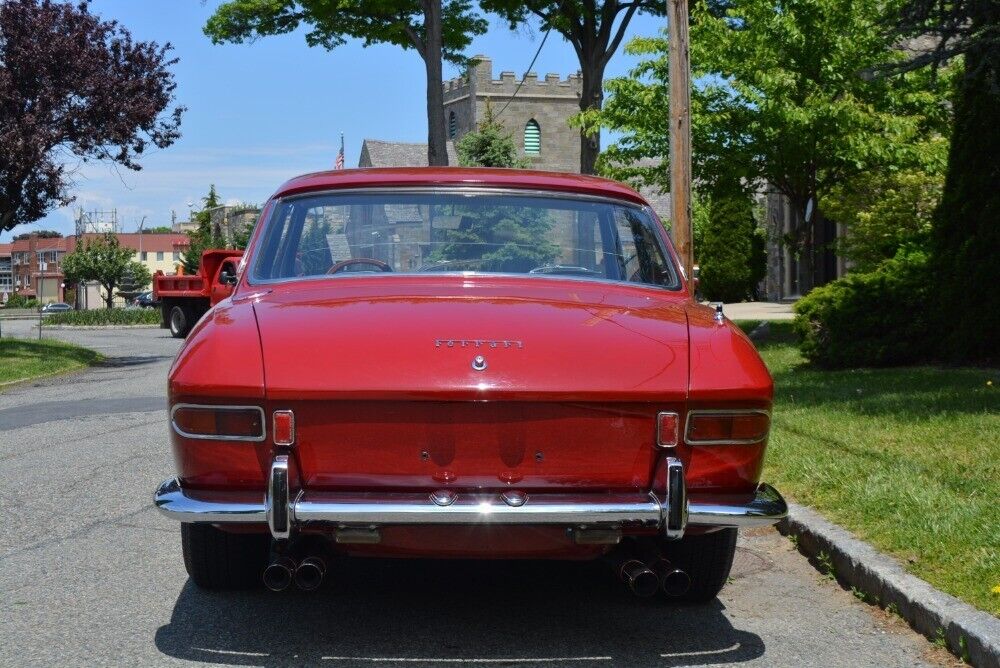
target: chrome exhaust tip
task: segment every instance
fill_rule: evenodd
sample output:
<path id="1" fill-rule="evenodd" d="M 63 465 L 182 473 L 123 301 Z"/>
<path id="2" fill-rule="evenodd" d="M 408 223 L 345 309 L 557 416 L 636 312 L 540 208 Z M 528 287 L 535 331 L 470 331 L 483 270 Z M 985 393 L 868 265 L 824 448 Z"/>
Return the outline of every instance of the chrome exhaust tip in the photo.
<path id="1" fill-rule="evenodd" d="M 294 573 L 294 581 L 297 587 L 304 591 L 311 591 L 319 588 L 325 578 L 326 567 L 324 562 L 320 557 L 312 556 L 301 561 Z"/>
<path id="2" fill-rule="evenodd" d="M 660 587 L 660 581 L 656 574 L 642 562 L 638 560 L 628 560 L 622 566 L 620 572 L 620 576 L 622 580 L 634 594 L 640 597 L 649 597 L 655 595 Z"/>
<path id="3" fill-rule="evenodd" d="M 297 569 L 294 561 L 287 557 L 280 557 L 266 567 L 263 572 L 262 577 L 263 582 L 266 588 L 272 591 L 279 592 L 288 588 L 293 580 L 293 576 Z"/>
<path id="4" fill-rule="evenodd" d="M 663 574 L 661 578 L 661 587 L 663 592 L 670 597 L 677 597 L 682 596 L 687 593 L 690 588 L 691 582 L 690 574 L 680 569 L 673 569 Z"/>

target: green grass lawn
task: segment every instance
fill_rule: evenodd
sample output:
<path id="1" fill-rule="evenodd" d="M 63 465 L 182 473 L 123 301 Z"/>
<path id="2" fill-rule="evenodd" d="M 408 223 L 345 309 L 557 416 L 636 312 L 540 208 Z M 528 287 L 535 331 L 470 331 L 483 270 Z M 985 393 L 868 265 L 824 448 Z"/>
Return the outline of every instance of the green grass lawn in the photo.
<path id="1" fill-rule="evenodd" d="M 77 369 L 92 365 L 104 359 L 99 353 L 85 348 L 53 340 L 33 340 L 4 337 L 0 339 L 0 383 L 24 380 Z"/>
<path id="2" fill-rule="evenodd" d="M 771 323 L 771 334 L 758 347 L 776 382 L 772 433 L 764 477 L 795 502 L 811 506 L 864 539 L 899 558 L 909 571 L 939 588 L 993 614 L 1000 615 L 1000 593 L 992 591 L 1000 585 L 1000 370 L 926 367 L 825 371 L 808 366 L 799 354 L 789 323 Z M 756 323 L 739 323 L 748 331 Z"/>

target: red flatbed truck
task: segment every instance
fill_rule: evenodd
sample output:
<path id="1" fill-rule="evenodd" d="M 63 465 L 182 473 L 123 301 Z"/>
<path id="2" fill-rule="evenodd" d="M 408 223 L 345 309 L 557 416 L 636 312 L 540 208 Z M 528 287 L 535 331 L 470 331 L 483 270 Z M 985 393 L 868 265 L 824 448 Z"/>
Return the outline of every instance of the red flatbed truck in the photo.
<path id="1" fill-rule="evenodd" d="M 196 322 L 214 305 L 231 294 L 235 285 L 237 269 L 243 254 L 243 250 L 208 250 L 203 253 L 198 273 L 189 275 L 180 274 L 170 276 L 157 272 L 153 280 L 153 298 L 159 302 L 161 311 L 161 327 L 170 329 L 172 335 L 177 338 L 184 338 Z"/>

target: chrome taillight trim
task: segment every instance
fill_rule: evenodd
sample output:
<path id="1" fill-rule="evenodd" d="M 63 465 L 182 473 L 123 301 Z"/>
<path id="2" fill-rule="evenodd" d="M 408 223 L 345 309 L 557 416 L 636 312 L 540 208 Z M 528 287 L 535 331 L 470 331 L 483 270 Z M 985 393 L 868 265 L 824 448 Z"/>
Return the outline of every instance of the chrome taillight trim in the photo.
<path id="1" fill-rule="evenodd" d="M 684 443 L 691 445 L 745 445 L 761 443 L 769 437 L 771 412 L 763 409 L 698 409 L 688 411 L 685 421 L 684 434 Z M 690 440 L 691 420 L 692 416 L 707 415 L 729 416 L 736 415 L 747 415 L 750 414 L 759 414 L 766 415 L 768 419 L 768 429 L 762 438 L 754 439 Z"/>
<path id="2" fill-rule="evenodd" d="M 659 411 L 656 416 L 656 441 L 657 447 L 670 449 L 671 448 L 675 448 L 680 442 L 680 415 L 674 411 Z M 676 419 L 673 443 L 668 445 L 662 442 L 662 436 L 660 428 L 660 418 L 665 415 L 673 415 Z"/>
<path id="3" fill-rule="evenodd" d="M 266 426 L 264 409 L 259 406 L 245 405 L 216 405 L 210 404 L 206 405 L 185 403 L 178 403 L 171 407 L 170 416 L 171 427 L 175 433 L 185 438 L 201 440 L 256 442 L 263 442 L 266 438 Z M 261 432 L 260 436 L 237 436 L 193 434 L 183 431 L 176 423 L 174 418 L 176 411 L 183 408 L 217 410 L 256 410 L 260 416 Z"/>

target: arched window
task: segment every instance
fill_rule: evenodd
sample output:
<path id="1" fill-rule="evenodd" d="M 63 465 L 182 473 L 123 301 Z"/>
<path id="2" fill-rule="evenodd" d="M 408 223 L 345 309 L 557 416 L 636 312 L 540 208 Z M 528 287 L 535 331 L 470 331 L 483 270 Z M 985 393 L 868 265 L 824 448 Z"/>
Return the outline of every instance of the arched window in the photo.
<path id="1" fill-rule="evenodd" d="M 539 124 L 533 119 L 529 120 L 524 129 L 524 150 L 526 155 L 535 156 L 540 155 L 541 149 L 541 133 Z"/>
<path id="2" fill-rule="evenodd" d="M 449 138 L 455 138 L 457 131 L 457 119 L 456 115 L 454 111 L 450 111 L 448 119 L 448 132 Z"/>

